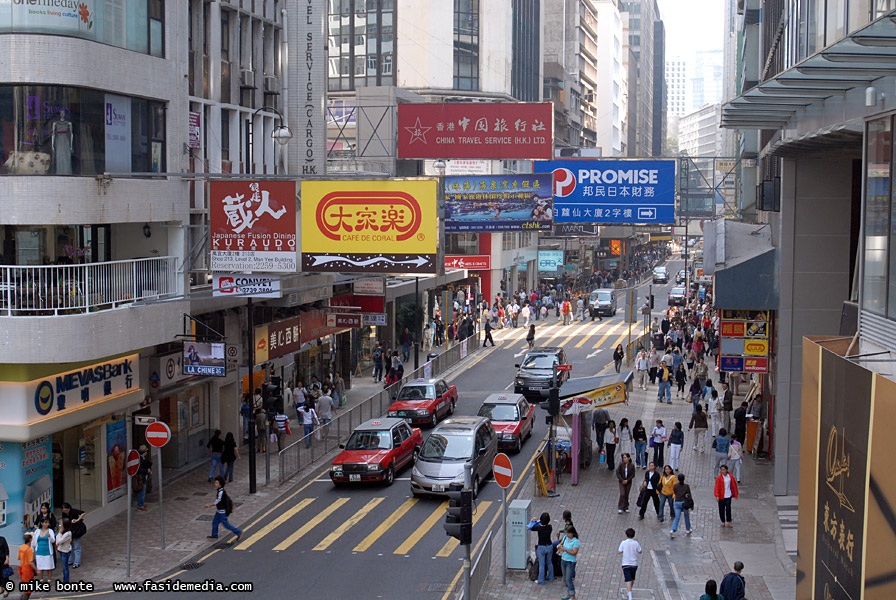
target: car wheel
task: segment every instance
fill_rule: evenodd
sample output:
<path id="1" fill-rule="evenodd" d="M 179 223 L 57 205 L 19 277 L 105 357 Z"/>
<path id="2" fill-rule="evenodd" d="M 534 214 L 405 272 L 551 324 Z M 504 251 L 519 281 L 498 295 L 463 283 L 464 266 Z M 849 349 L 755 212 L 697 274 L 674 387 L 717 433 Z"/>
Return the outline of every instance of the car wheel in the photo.
<path id="1" fill-rule="evenodd" d="M 612 312 L 612 316 L 616 316 L 617 312 L 617 309 L 614 308 Z"/>
<path id="2" fill-rule="evenodd" d="M 437 410 L 433 410 L 431 421 L 432 421 L 432 426 L 434 429 L 438 423 L 439 418 Z"/>
<path id="3" fill-rule="evenodd" d="M 453 415 L 455 411 L 456 407 L 456 402 L 457 401 L 453 400 L 450 402 L 449 409 L 449 415 Z"/>
<path id="4" fill-rule="evenodd" d="M 394 481 L 394 468 L 391 464 L 387 469 L 385 473 L 384 480 L 384 486 L 391 486 Z"/>
<path id="5" fill-rule="evenodd" d="M 415 447 L 413 453 L 411 464 L 412 466 L 416 463 L 419 456 L 420 449 L 419 447 Z"/>
<path id="6" fill-rule="evenodd" d="M 522 442 L 522 436 L 518 436 L 514 449 L 515 453 L 517 453 L 521 452 Z"/>
<path id="7" fill-rule="evenodd" d="M 479 489 L 480 485 L 478 476 L 476 476 L 473 481 L 472 492 L 473 498 L 477 498 L 478 497 Z"/>

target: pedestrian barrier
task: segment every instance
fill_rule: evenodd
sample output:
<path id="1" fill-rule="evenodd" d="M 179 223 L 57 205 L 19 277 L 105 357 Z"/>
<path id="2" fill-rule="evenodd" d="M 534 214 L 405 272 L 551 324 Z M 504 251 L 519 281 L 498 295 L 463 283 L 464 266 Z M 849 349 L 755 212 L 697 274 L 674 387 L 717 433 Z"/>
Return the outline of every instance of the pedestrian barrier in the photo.
<path id="1" fill-rule="evenodd" d="M 549 497 L 548 488 L 550 475 L 547 457 L 547 442 L 543 442 L 539 448 L 535 460 L 535 494 L 539 496 Z"/>
<path id="2" fill-rule="evenodd" d="M 476 600 L 483 588 L 491 567 L 492 553 L 492 532 L 489 532 L 483 544 L 482 550 L 475 560 L 471 569 L 469 599 Z"/>
<path id="3" fill-rule="evenodd" d="M 437 377 L 458 363 L 481 351 L 478 332 L 472 336 L 458 342 L 399 381 L 350 409 L 344 410 L 328 425 L 321 425 L 307 435 L 304 435 L 278 453 L 279 467 L 279 483 L 284 483 L 346 442 L 354 429 L 362 423 L 373 418 L 385 416 L 391 403 L 403 384 L 413 379 Z"/>

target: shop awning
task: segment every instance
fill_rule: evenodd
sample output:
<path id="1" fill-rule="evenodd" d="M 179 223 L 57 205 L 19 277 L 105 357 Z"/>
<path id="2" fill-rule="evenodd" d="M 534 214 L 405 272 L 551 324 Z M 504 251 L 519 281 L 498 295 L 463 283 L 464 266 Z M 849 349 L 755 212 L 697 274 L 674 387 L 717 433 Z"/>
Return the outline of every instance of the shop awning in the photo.
<path id="1" fill-rule="evenodd" d="M 896 9 L 836 43 L 826 48 L 744 93 L 723 106 L 722 111 L 721 127 L 731 129 L 784 129 L 798 111 L 836 96 L 840 96 L 857 87 L 866 87 L 879 78 L 896 75 Z"/>
<path id="2" fill-rule="evenodd" d="M 750 310 L 776 310 L 778 306 L 777 250 L 772 246 L 770 227 L 766 225 L 754 225 L 722 219 L 704 223 L 704 272 L 714 276 L 713 303 L 716 308 Z"/>

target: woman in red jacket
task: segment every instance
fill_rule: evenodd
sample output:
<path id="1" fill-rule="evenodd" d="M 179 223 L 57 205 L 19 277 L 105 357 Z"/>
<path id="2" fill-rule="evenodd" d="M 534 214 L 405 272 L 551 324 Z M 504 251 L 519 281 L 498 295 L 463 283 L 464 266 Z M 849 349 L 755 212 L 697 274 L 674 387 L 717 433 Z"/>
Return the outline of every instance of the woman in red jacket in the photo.
<path id="1" fill-rule="evenodd" d="M 721 527 L 733 527 L 731 512 L 731 502 L 738 497 L 738 491 L 735 479 L 729 474 L 727 465 L 720 466 L 720 473 L 715 482 L 714 495 L 717 499 L 718 503 L 719 516 L 721 521 Z"/>

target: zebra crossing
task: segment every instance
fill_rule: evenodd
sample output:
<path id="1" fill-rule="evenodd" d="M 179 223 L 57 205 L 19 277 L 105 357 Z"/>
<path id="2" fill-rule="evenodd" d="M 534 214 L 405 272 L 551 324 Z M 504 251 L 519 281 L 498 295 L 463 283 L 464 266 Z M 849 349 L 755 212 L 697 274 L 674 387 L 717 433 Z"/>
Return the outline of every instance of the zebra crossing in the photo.
<path id="1" fill-rule="evenodd" d="M 583 348 L 596 349 L 605 347 L 607 341 L 612 340 L 608 347 L 614 347 L 619 344 L 625 344 L 630 332 L 621 317 L 606 318 L 602 321 L 575 321 L 568 325 L 563 325 L 561 321 L 549 318 L 530 322 L 536 326 L 535 335 L 535 346 L 563 345 L 567 348 Z M 519 326 L 515 328 L 507 328 L 493 331 L 492 335 L 495 342 L 505 349 L 525 350 L 528 327 Z M 631 332 L 637 331 L 637 324 L 632 324 Z"/>

